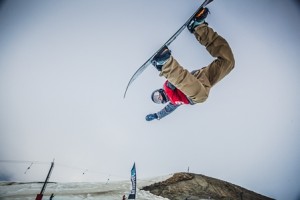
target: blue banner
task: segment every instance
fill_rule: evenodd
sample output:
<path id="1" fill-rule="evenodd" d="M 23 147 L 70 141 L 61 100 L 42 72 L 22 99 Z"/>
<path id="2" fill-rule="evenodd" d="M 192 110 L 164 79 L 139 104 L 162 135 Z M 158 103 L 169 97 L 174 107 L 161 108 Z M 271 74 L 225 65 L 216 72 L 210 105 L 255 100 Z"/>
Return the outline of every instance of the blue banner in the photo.
<path id="1" fill-rule="evenodd" d="M 136 197 L 136 171 L 135 162 L 131 170 L 131 177 L 132 187 L 131 192 L 128 197 L 128 199 L 135 199 Z"/>

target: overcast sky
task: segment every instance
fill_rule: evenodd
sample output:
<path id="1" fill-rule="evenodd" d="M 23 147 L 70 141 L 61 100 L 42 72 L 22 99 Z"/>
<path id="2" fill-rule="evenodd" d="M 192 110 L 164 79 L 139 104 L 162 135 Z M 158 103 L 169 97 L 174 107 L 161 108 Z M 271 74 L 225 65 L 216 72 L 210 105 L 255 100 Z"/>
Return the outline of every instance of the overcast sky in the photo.
<path id="1" fill-rule="evenodd" d="M 161 121 L 145 122 L 145 115 L 161 110 L 162 106 L 152 103 L 150 96 L 153 90 L 161 87 L 165 81 L 151 65 L 128 89 L 126 100 L 123 96 L 127 83 L 132 75 L 190 16 L 202 1 L 168 0 L 128 0 L 124 1 L 108 0 L 44 0 L 10 0 L 0 3 L 0 176 L 2 180 L 25 181 L 45 180 L 50 163 L 54 158 L 56 163 L 50 181 L 99 181 L 129 179 L 131 166 L 136 161 L 138 178 L 143 179 L 187 170 L 224 180 L 276 199 L 300 199 L 300 92 L 299 87 L 300 53 L 300 8 L 296 1 L 268 0 L 260 1 L 216 0 L 209 6 L 211 13 L 206 22 L 228 41 L 234 53 L 236 64 L 235 69 L 211 90 L 209 98 L 205 103 L 192 106 L 182 106 Z M 188 31 L 184 31 L 170 47 L 175 58 L 185 67 L 190 70 L 198 69 L 209 64 L 213 59 Z M 17 162 L 5 162 L 10 159 Z M 36 161 L 32 166 L 30 161 Z"/>

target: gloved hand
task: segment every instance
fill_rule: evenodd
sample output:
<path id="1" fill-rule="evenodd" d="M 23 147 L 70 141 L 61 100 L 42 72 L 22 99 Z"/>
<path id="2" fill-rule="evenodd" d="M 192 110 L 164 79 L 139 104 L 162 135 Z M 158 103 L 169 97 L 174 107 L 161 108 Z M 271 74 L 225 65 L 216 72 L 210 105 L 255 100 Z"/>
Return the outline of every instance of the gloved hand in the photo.
<path id="1" fill-rule="evenodd" d="M 146 120 L 149 121 L 151 121 L 155 119 L 158 119 L 158 117 L 156 113 L 152 114 L 148 114 L 146 117 Z"/>

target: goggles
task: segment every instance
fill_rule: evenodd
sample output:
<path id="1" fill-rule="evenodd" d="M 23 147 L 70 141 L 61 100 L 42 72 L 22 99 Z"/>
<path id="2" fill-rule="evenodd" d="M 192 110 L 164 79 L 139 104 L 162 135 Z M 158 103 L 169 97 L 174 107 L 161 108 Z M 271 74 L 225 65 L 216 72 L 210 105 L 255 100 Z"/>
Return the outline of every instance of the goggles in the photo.
<path id="1" fill-rule="evenodd" d="M 153 102 L 159 104 L 163 104 L 167 102 L 165 97 L 163 89 L 160 89 L 156 90 L 153 92 L 151 97 Z"/>

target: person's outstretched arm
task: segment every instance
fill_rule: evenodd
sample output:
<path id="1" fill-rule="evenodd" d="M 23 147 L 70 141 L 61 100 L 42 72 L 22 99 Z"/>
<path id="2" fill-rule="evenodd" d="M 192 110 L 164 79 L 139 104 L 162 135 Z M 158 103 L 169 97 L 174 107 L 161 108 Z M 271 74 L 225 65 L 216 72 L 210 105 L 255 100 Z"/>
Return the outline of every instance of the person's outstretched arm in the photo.
<path id="1" fill-rule="evenodd" d="M 163 118 L 171 113 L 181 105 L 175 105 L 171 103 L 168 104 L 160 111 L 156 113 L 150 114 L 147 115 L 146 118 L 147 121 L 151 121 L 155 119 L 159 119 L 158 120 Z"/>

